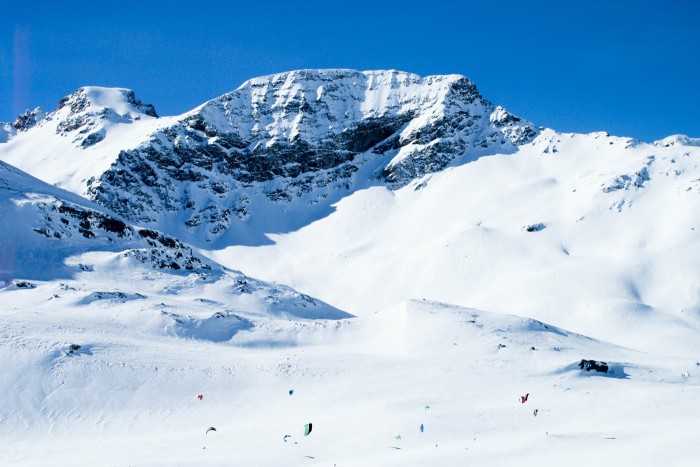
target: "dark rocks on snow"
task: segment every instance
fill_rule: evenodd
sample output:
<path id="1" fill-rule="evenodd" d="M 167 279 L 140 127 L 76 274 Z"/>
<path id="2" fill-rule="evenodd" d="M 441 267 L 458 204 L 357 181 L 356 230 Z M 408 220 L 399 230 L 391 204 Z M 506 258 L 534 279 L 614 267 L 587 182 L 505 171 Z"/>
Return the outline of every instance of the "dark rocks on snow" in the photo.
<path id="1" fill-rule="evenodd" d="M 546 228 L 546 224 L 542 223 L 538 223 L 534 224 L 528 225 L 522 228 L 528 232 L 536 232 L 544 230 Z"/>
<path id="2" fill-rule="evenodd" d="M 578 366 L 583 370 L 590 372 L 591 370 L 595 370 L 596 372 L 600 372 L 607 373 L 609 368 L 606 362 L 597 362 L 594 360 L 587 360 L 583 359 L 579 362 Z"/>
<path id="3" fill-rule="evenodd" d="M 92 146 L 103 140 L 105 138 L 105 134 L 104 130 L 96 132 L 90 134 L 82 141 L 81 146 L 85 148 Z"/>
<path id="4" fill-rule="evenodd" d="M 301 71 L 273 80 L 251 81 L 247 86 L 209 102 L 197 112 L 154 134 L 148 143 L 137 148 L 120 152 L 115 163 L 87 188 L 92 199 L 129 220 L 140 224 L 155 223 L 160 216 L 186 210 L 185 226 L 190 229 L 203 227 L 214 236 L 227 230 L 236 219 L 245 220 L 250 216 L 245 191 L 255 184 L 266 184 L 257 188 L 272 202 L 289 203 L 319 188 L 318 196 L 308 203 L 316 203 L 334 189 L 350 189 L 361 164 L 393 156 L 396 150 L 405 149 L 403 157 L 391 166 L 377 166 L 375 177 L 393 188 L 404 186 L 414 179 L 443 169 L 468 154 L 484 155 L 484 148 L 507 149 L 530 141 L 538 134 L 532 124 L 510 114 L 482 98 L 473 82 L 465 77 L 452 82 L 445 98 L 445 109 L 426 122 L 422 122 L 409 132 L 403 132 L 419 116 L 415 106 L 402 110 L 403 101 L 390 108 L 368 113 L 345 112 L 345 121 L 328 109 L 337 105 L 334 101 L 348 96 L 348 106 L 353 106 L 353 91 L 343 91 L 343 79 L 356 78 L 360 86 L 373 86 L 362 73 L 338 71 L 328 75 L 311 71 Z M 284 94 L 282 87 L 288 79 L 323 81 L 323 93 L 312 101 L 304 93 L 291 95 L 274 106 L 270 103 Z M 277 119 L 302 121 L 299 133 L 267 133 L 262 123 Z M 82 109 L 84 96 L 77 93 L 61 105 L 71 105 L 71 111 Z M 257 87 L 264 88 L 265 98 L 250 101 L 249 90 Z M 131 94 L 126 96 L 128 102 L 150 116 L 146 107 Z M 196 200 L 216 197 L 222 209 L 211 210 L 208 204 Z M 88 146 L 99 142 L 99 134 L 91 133 L 82 142 Z"/>
<path id="5" fill-rule="evenodd" d="M 86 238 L 91 238 L 95 237 L 94 229 L 100 229 L 106 232 L 117 234 L 118 237 L 130 236 L 130 230 L 124 222 L 120 220 L 96 211 L 85 209 L 81 207 L 72 205 L 65 203 L 61 203 L 56 210 L 61 214 L 60 221 L 63 225 L 61 230 L 65 233 L 71 229 L 71 217 L 77 225 L 79 233 Z M 43 231 L 38 233 L 46 234 Z"/>
<path id="6" fill-rule="evenodd" d="M 33 111 L 26 110 L 23 114 L 18 115 L 15 121 L 13 122 L 12 127 L 18 131 L 25 131 L 34 126 L 40 118 L 44 115 L 40 108 L 38 108 Z"/>
<path id="7" fill-rule="evenodd" d="M 151 104 L 144 104 L 143 102 L 136 98 L 135 94 L 131 89 L 125 93 L 125 98 L 129 104 L 130 104 L 146 115 L 157 118 L 159 117 L 154 106 Z"/>
<path id="8" fill-rule="evenodd" d="M 149 238 L 154 240 L 158 238 L 159 233 L 155 231 L 147 229 L 142 229 L 137 232 L 144 238 Z"/>

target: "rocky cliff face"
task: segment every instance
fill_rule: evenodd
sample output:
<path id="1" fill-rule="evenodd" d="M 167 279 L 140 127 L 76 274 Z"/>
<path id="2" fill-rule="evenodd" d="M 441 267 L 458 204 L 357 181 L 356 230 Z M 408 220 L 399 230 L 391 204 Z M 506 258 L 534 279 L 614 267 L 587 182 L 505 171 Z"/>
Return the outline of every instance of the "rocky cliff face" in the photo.
<path id="1" fill-rule="evenodd" d="M 334 193 L 352 189 L 363 182 L 353 175 L 365 167 L 374 183 L 386 183 L 397 188 L 424 174 L 443 169 L 457 158 L 478 156 L 486 152 L 504 151 L 532 140 L 537 133 L 533 125 L 484 100 L 470 80 L 461 76 L 437 76 L 424 78 L 411 74 L 392 71 L 360 72 L 348 70 L 318 70 L 286 73 L 250 80 L 234 91 L 211 101 L 183 117 L 179 122 L 154 134 L 148 143 L 136 149 L 121 152 L 112 167 L 90 186 L 89 193 L 93 199 L 130 219 L 144 223 L 157 222 L 164 214 L 173 216 L 185 210 L 184 222 L 188 229 L 205 229 L 204 235 L 210 239 L 227 230 L 237 221 L 246 221 L 251 214 L 251 199 L 262 195 L 270 203 L 290 203 L 296 200 L 312 205 L 334 200 Z"/>
<path id="2" fill-rule="evenodd" d="M 82 191 L 96 202 L 141 225 L 170 225 L 189 242 L 234 241 L 252 224 L 266 222 L 265 232 L 290 226 L 252 219 L 259 210 L 267 219 L 271 208 L 282 216 L 328 208 L 347 192 L 374 184 L 385 184 L 392 188 L 404 186 L 412 180 L 459 162 L 467 162 L 485 154 L 511 151 L 519 145 L 530 142 L 538 134 L 534 126 L 483 99 L 470 79 L 456 75 L 422 77 L 398 71 L 303 70 L 252 79 L 234 91 L 206 103 L 192 111 L 150 128 L 148 137 L 138 143 L 124 141 L 123 146 L 110 139 L 110 128 L 140 122 L 157 116 L 152 106 L 142 104 L 129 89 L 82 88 L 61 101 L 57 110 L 46 118 L 54 120 L 56 135 L 70 139 L 76 148 L 94 152 L 93 158 L 109 160 L 111 165 L 87 177 L 80 167 Z M 31 172 L 18 160 L 9 161 Z M 110 150 L 110 155 L 96 156 Z"/>
<path id="3" fill-rule="evenodd" d="M 145 116 L 155 118 L 159 117 L 151 104 L 144 104 L 136 98 L 135 94 L 132 90 L 115 88 L 84 87 L 60 100 L 57 109 L 51 116 L 57 119 L 56 134 L 65 137 L 71 137 L 73 142 L 83 148 L 89 147 L 103 140 L 106 134 L 105 125 L 117 123 L 129 123 L 140 119 Z"/>

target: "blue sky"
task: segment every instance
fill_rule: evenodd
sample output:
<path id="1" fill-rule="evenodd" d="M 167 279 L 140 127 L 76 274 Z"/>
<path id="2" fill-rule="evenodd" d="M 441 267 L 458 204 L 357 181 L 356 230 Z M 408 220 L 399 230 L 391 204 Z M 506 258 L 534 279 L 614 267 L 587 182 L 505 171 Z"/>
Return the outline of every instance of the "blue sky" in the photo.
<path id="1" fill-rule="evenodd" d="M 37 106 L 53 110 L 59 99 L 83 85 L 119 86 L 133 89 L 142 101 L 154 104 L 161 115 L 179 114 L 239 86 L 246 78 L 303 68 L 398 69 L 422 75 L 456 73 L 470 77 L 486 98 L 541 126 L 576 132 L 604 131 L 649 141 L 677 132 L 700 137 L 700 1 L 582 0 L 386 1 L 205 1 L 192 2 L 68 1 L 3 2 L 0 11 L 0 121 L 12 120 L 22 110 Z"/>

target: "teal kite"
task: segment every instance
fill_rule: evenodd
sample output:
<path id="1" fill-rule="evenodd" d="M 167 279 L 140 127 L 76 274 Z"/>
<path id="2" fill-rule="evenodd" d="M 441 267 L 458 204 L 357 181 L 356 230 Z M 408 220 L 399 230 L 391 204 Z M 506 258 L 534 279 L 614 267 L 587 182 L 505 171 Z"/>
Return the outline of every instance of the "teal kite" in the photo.
<path id="1" fill-rule="evenodd" d="M 309 423 L 305 425 L 304 434 L 304 436 L 308 436 L 311 433 L 312 429 L 312 423 Z"/>

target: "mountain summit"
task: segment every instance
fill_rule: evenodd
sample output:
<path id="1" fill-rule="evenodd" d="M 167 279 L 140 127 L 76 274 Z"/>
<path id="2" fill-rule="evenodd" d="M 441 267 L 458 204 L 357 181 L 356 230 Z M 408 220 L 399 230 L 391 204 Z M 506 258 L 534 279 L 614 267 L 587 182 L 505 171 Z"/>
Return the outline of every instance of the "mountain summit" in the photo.
<path id="1" fill-rule="evenodd" d="M 129 89 L 82 88 L 60 101 L 58 108 L 30 130 L 0 147 L 0 158 L 36 176 L 85 196 L 134 222 L 149 225 L 171 225 L 174 232 L 195 243 L 260 242 L 259 231 L 292 229 L 301 209 L 315 217 L 348 192 L 377 183 L 396 189 L 424 175 L 489 154 L 513 152 L 517 146 L 530 142 L 538 133 L 534 126 L 484 99 L 469 78 L 457 75 L 423 77 L 398 71 L 302 70 L 251 79 L 236 89 L 180 116 L 157 119 L 154 107 L 142 104 Z M 287 220 L 270 221 L 269 209 L 290 213 Z M 258 211 L 266 214 L 256 219 Z"/>
<path id="2" fill-rule="evenodd" d="M 10 465 L 38 463 L 102 465 L 106 458 L 121 464 L 203 463 L 249 465 L 399 465 L 535 464 L 569 465 L 585 451 L 591 464 L 638 465 L 675 455 L 672 464 L 698 465 L 697 438 L 700 323 L 700 140 L 676 135 L 649 144 L 605 133 L 577 134 L 539 128 L 486 101 L 469 79 L 455 75 L 425 77 L 394 71 L 305 70 L 251 79 L 239 88 L 178 117 L 159 116 L 127 89 L 80 88 L 47 115 L 38 109 L 0 127 L 0 275 L 0 437 L 0 456 Z M 585 371 L 590 360 L 608 371 Z"/>

